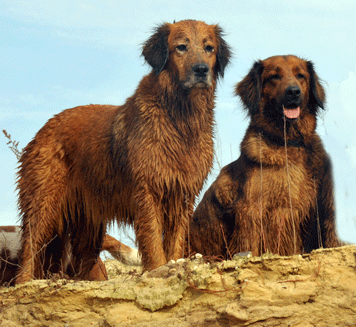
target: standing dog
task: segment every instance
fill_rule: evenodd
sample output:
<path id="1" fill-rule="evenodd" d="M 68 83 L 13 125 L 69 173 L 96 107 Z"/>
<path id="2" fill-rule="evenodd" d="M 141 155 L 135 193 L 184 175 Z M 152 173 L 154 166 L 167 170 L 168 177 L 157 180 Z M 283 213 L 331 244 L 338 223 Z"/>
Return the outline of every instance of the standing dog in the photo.
<path id="1" fill-rule="evenodd" d="M 152 72 L 143 78 L 135 92 L 123 106 L 91 105 L 68 109 L 50 119 L 27 146 L 21 159 L 18 178 L 19 200 L 23 228 L 20 264 L 23 269 L 17 279 L 18 283 L 46 276 L 46 272 L 60 271 L 64 250 L 69 243 L 73 254 L 70 274 L 86 280 L 100 252 L 107 224 L 115 220 L 120 224 L 133 224 L 144 268 L 150 270 L 182 256 L 184 236 L 195 200 L 212 165 L 213 149 L 214 100 L 217 79 L 224 74 L 224 70 L 229 61 L 230 49 L 222 37 L 222 30 L 216 25 L 208 25 L 202 22 L 189 20 L 159 26 L 144 45 L 142 55 L 152 67 Z"/>
<path id="2" fill-rule="evenodd" d="M 21 226 L 0 226 L 0 285 L 13 285 L 18 267 L 19 258 L 21 247 Z M 102 249 L 107 251 L 116 259 L 126 264 L 139 265 L 141 262 L 137 250 L 129 247 L 123 244 L 110 235 L 106 234 L 104 237 Z M 88 280 L 107 280 L 108 278 L 105 266 L 100 257 L 98 257 L 96 263 L 91 270 L 88 276 Z M 70 263 L 70 257 L 67 257 L 67 259 L 63 258 L 63 262 Z M 62 272 L 66 272 L 68 266 L 63 268 Z M 71 255 L 70 251 L 67 256 Z"/>
<path id="3" fill-rule="evenodd" d="M 274 56 L 262 61 L 257 61 L 248 74 L 237 86 L 236 91 L 248 112 L 251 121 L 241 145 L 241 154 L 238 159 L 223 168 L 216 180 L 205 194 L 204 198 L 195 211 L 190 230 L 191 246 L 193 250 L 206 255 L 217 255 L 230 256 L 238 252 L 251 251 L 255 255 L 268 251 L 276 254 L 289 255 L 296 253 L 308 252 L 321 246 L 332 247 L 340 245 L 335 229 L 335 218 L 331 163 L 319 137 L 316 133 L 316 117 L 319 109 L 324 108 L 325 94 L 311 62 L 292 56 Z"/>

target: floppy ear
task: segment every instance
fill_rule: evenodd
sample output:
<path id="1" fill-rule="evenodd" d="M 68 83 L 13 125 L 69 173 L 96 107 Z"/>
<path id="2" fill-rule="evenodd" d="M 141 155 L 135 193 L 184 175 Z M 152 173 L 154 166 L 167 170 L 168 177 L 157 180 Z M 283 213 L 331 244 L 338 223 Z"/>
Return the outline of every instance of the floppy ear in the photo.
<path id="1" fill-rule="evenodd" d="M 150 66 L 153 68 L 153 72 L 157 75 L 162 71 L 167 61 L 169 53 L 168 45 L 169 25 L 167 24 L 162 24 L 155 29 L 155 33 L 145 42 L 143 46 L 142 55 Z"/>
<path id="2" fill-rule="evenodd" d="M 325 92 L 323 86 L 322 86 L 316 73 L 315 72 L 313 63 L 311 61 L 307 61 L 307 68 L 310 76 L 309 83 L 309 99 L 308 106 L 313 113 L 317 113 L 318 109 L 320 108 L 324 109 L 325 97 Z"/>
<path id="3" fill-rule="evenodd" d="M 215 28 L 215 31 L 218 42 L 217 61 L 216 65 L 215 66 L 215 73 L 217 77 L 224 77 L 224 71 L 227 65 L 229 64 L 231 55 L 231 49 L 230 47 L 223 38 L 224 34 L 223 30 L 217 25 Z"/>
<path id="4" fill-rule="evenodd" d="M 250 71 L 247 75 L 242 81 L 238 83 L 235 90 L 235 94 L 240 96 L 242 102 L 245 108 L 251 116 L 259 112 L 260 96 L 262 89 L 262 84 L 261 77 L 263 69 L 263 65 L 261 61 L 256 61 Z"/>

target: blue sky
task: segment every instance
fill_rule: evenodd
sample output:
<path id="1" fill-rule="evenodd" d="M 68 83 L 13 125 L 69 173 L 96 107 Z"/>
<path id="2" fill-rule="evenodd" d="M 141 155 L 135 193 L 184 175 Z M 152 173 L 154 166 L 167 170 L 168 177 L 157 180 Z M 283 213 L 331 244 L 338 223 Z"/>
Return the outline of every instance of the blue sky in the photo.
<path id="1" fill-rule="evenodd" d="M 149 37 L 154 27 L 158 24 L 175 20 L 192 19 L 202 20 L 210 24 L 218 23 L 226 31 L 226 39 L 234 50 L 234 56 L 223 80 L 219 83 L 216 107 L 216 164 L 206 184 L 207 188 L 219 172 L 219 168 L 239 157 L 239 145 L 247 127 L 248 122 L 238 100 L 233 94 L 234 85 L 245 76 L 255 60 L 263 59 L 272 55 L 294 54 L 313 61 L 318 74 L 323 81 L 327 94 L 327 110 L 319 119 L 318 130 L 333 161 L 338 233 L 343 240 L 356 243 L 356 112 L 356 4 L 355 0 L 293 1 L 184 1 L 123 1 L 105 0 L 67 1 L 13 0 L 0 2 L 0 129 L 6 129 L 23 148 L 50 117 L 66 108 L 93 103 L 120 105 L 133 93 L 142 76 L 149 72 L 149 68 L 140 56 L 142 43 Z M 0 134 L 0 225 L 16 224 L 18 220 L 15 187 L 16 158 L 7 146 L 5 137 Z M 118 230 L 112 230 L 111 234 L 120 238 Z"/>

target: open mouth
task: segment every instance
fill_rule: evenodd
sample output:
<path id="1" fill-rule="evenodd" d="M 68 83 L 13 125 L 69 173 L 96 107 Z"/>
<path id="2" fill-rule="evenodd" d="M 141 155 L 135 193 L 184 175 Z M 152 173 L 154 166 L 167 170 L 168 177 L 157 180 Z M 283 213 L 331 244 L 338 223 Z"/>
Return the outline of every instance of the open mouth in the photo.
<path id="1" fill-rule="evenodd" d="M 300 107 L 298 106 L 291 106 L 291 108 L 287 108 L 283 106 L 284 115 L 289 119 L 294 119 L 299 118 L 300 114 Z"/>

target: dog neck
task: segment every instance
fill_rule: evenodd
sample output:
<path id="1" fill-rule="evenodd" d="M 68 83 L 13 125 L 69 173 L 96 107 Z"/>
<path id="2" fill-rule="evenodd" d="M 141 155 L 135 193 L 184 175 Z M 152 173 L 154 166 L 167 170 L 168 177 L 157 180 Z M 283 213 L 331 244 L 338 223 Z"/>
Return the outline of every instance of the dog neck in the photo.
<path id="1" fill-rule="evenodd" d="M 148 77 L 148 84 L 152 87 L 151 94 L 156 93 L 158 96 L 158 102 L 175 118 L 179 117 L 185 119 L 188 115 L 206 114 L 207 110 L 213 110 L 214 106 L 216 82 L 214 81 L 210 87 L 206 88 L 197 88 L 193 87 L 188 89 L 183 88 L 182 86 L 170 72 L 164 71 L 157 76 L 151 73 Z"/>
<path id="2" fill-rule="evenodd" d="M 272 133 L 268 132 L 257 126 L 252 126 L 251 128 L 258 134 L 260 134 L 264 139 L 265 140 L 271 144 L 279 146 L 295 147 L 297 148 L 301 147 L 305 147 L 305 144 L 304 139 L 298 140 L 293 139 L 285 140 L 284 138 Z"/>
<path id="3" fill-rule="evenodd" d="M 284 139 L 270 132 L 266 132 L 260 128 L 250 126 L 247 131 L 241 145 L 241 154 L 246 156 L 250 160 L 257 163 L 265 165 L 269 165 L 284 166 L 286 163 L 286 152 L 285 146 L 287 143 L 288 150 L 288 154 L 291 152 L 298 152 L 301 150 L 305 150 L 307 147 L 303 141 L 294 140 L 284 141 Z"/>
<path id="4" fill-rule="evenodd" d="M 197 88 L 185 89 L 168 72 L 164 71 L 157 76 L 152 73 L 146 76 L 142 81 L 140 87 L 145 88 L 145 94 L 149 94 L 151 98 L 155 96 L 155 101 L 160 105 L 154 109 L 160 108 L 160 110 L 156 111 L 154 115 L 159 115 L 164 112 L 167 113 L 173 126 L 178 130 L 181 135 L 188 143 L 200 138 L 202 133 L 207 133 L 212 134 L 212 127 L 214 123 L 215 89 L 216 84 L 214 81 L 211 87 L 204 89 Z M 146 109 L 151 110 L 151 108 L 146 108 L 146 105 L 143 105 Z M 144 100 L 147 104 L 147 99 Z"/>

